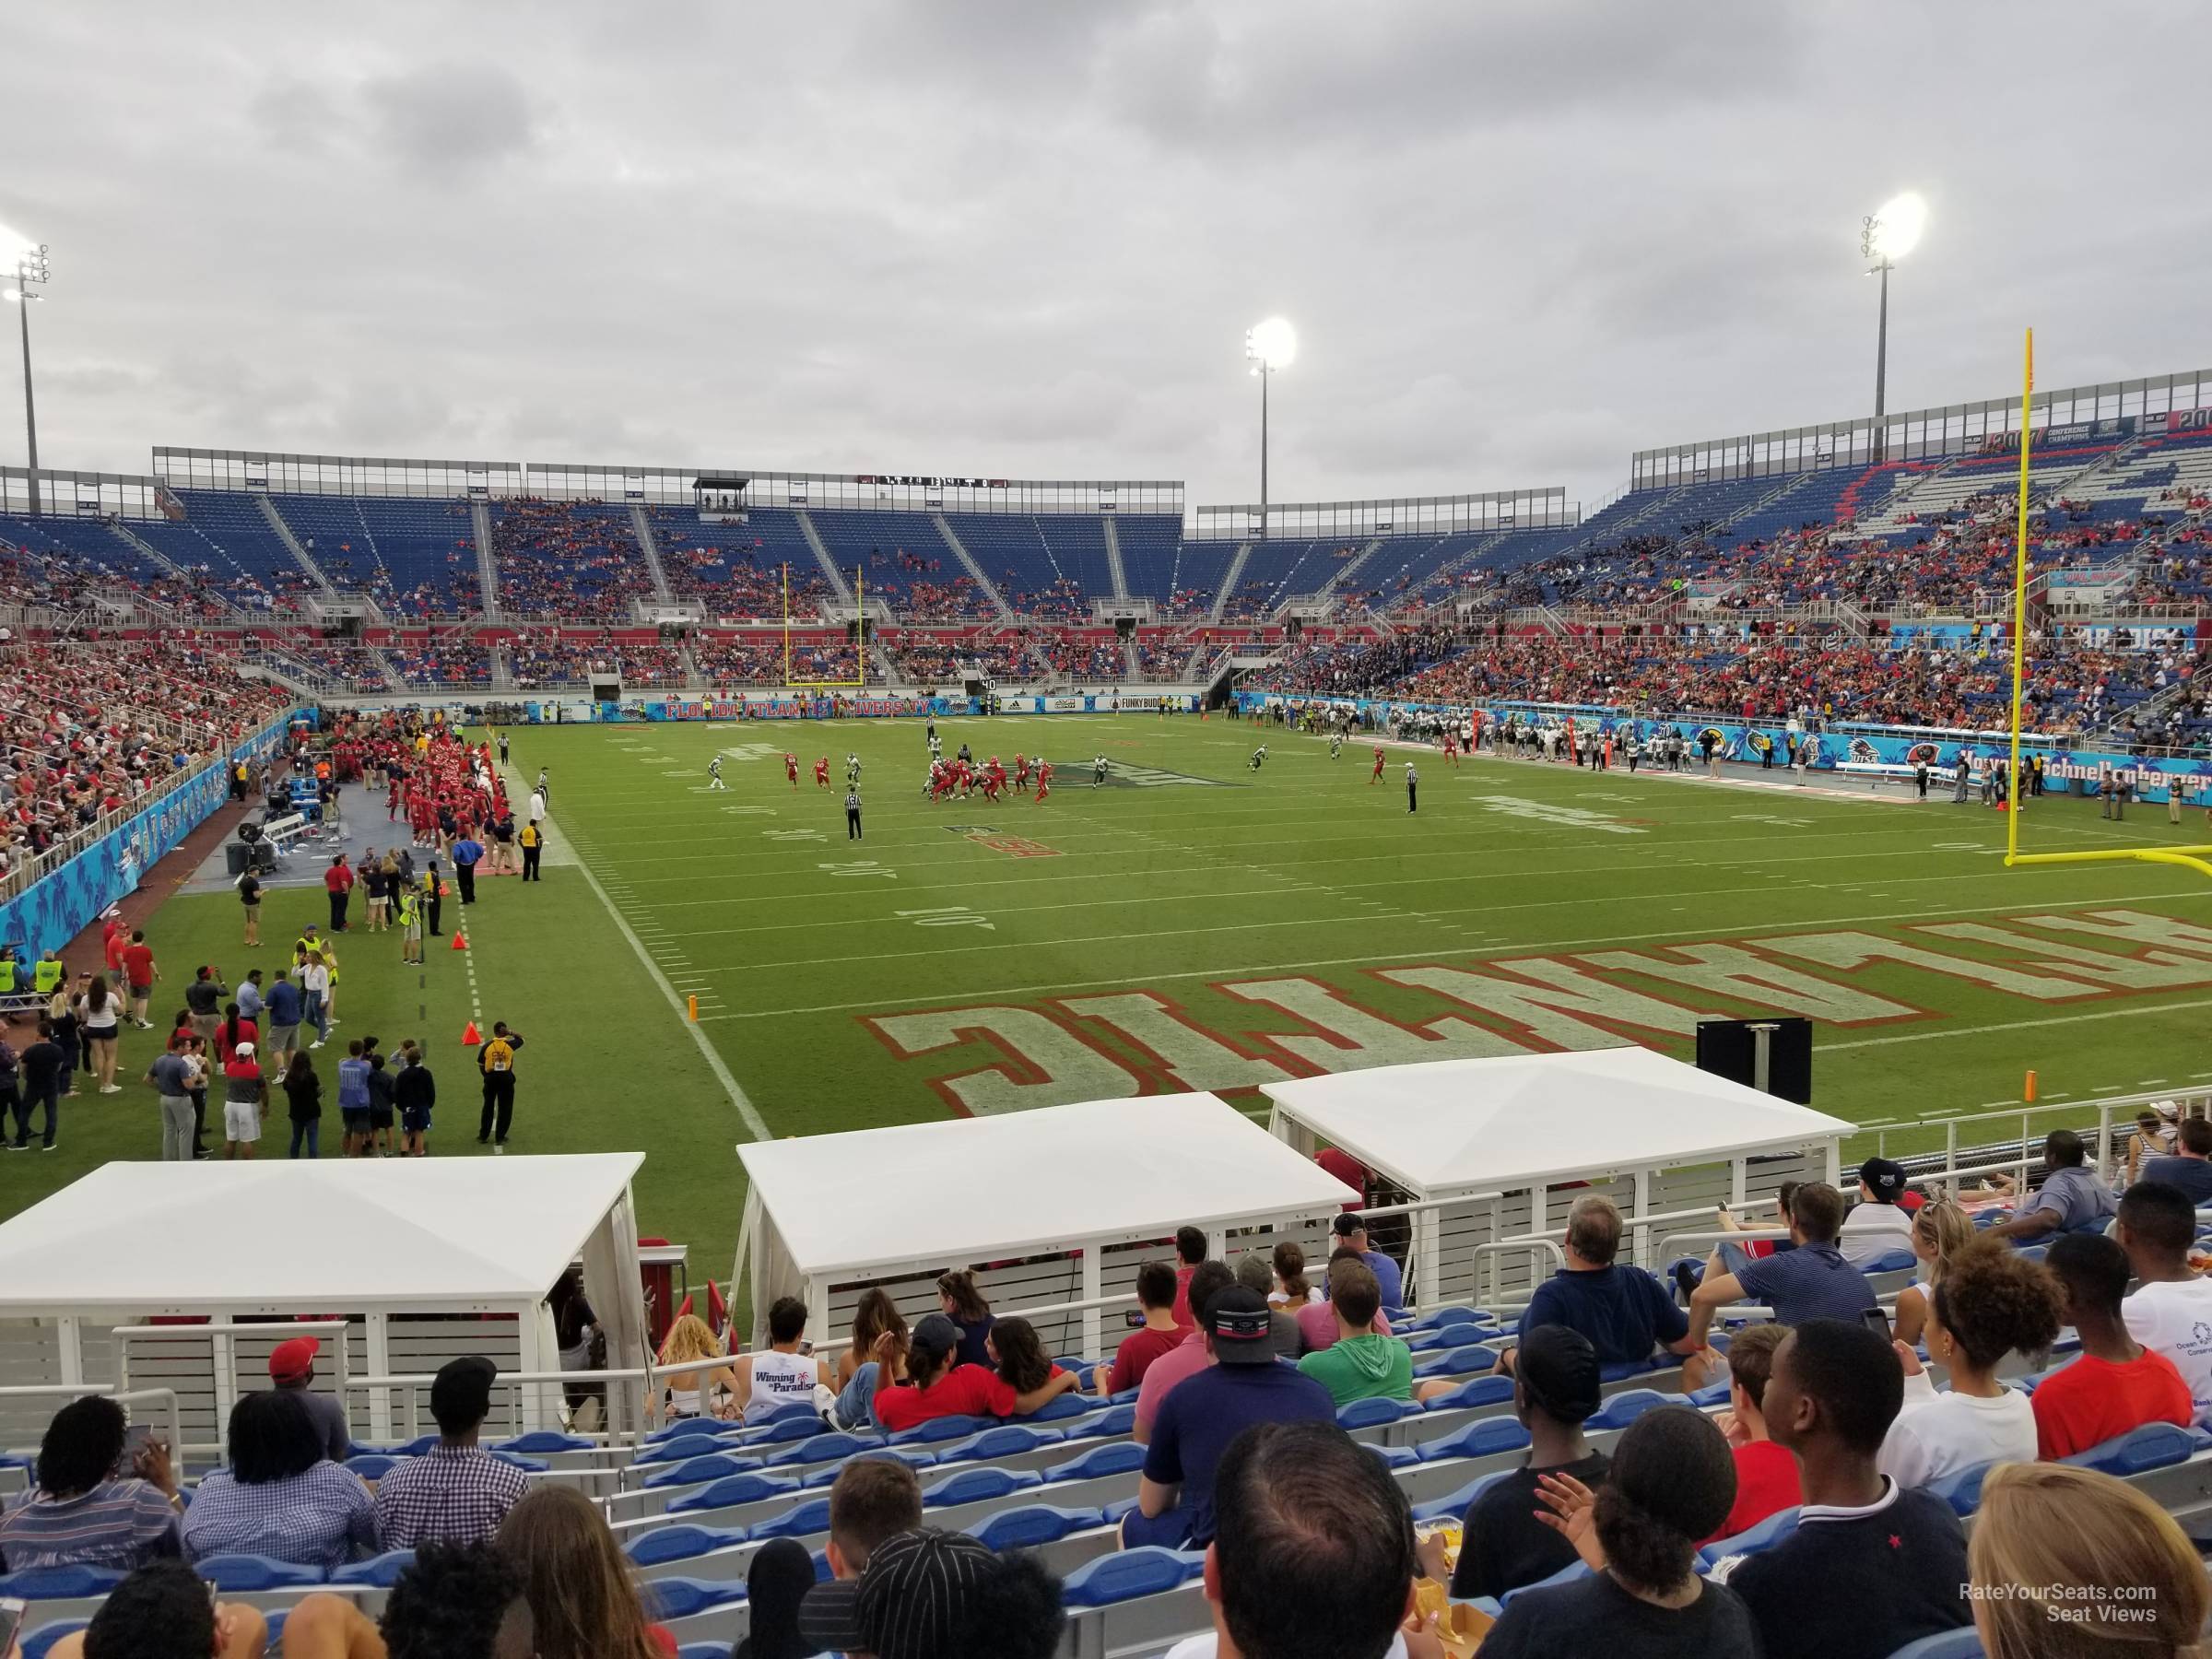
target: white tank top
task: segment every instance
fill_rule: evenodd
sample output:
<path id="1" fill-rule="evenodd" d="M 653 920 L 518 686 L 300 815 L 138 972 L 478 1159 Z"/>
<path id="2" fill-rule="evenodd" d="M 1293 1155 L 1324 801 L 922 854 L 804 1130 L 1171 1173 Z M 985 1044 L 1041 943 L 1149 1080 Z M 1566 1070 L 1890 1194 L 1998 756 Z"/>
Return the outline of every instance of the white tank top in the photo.
<path id="1" fill-rule="evenodd" d="M 751 1357 L 751 1393 L 744 1414 L 747 1423 L 761 1422 L 782 1406 L 794 1402 L 812 1403 L 818 1374 L 817 1361 L 811 1357 L 771 1349 L 759 1350 Z"/>

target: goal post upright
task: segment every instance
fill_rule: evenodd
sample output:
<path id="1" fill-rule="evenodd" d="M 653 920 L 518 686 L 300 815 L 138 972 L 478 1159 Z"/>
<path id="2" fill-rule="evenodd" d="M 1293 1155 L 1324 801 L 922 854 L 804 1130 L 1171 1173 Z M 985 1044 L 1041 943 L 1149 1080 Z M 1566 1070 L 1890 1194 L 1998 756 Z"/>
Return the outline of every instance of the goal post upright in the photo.
<path id="1" fill-rule="evenodd" d="M 2020 418 L 2013 626 L 2013 661 L 2007 812 L 2006 866 L 2136 861 L 2183 866 L 2212 877 L 2212 844 L 2099 849 L 2094 851 L 2024 853 L 2019 850 L 2019 808 L 2022 799 L 2018 782 L 2023 706 L 2030 527 L 2029 523 L 2033 365 L 2031 328 L 2025 335 Z M 2170 790 L 2182 788 L 2178 773 L 2168 783 Z"/>

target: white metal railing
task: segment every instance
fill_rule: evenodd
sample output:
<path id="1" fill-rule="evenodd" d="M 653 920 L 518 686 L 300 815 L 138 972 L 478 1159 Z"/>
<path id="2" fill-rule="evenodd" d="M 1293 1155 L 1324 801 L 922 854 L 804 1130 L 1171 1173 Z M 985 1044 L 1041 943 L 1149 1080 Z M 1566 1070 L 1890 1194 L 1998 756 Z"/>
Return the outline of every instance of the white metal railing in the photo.
<path id="1" fill-rule="evenodd" d="M 271 1335 L 282 1340 L 301 1335 L 334 1337 L 335 1372 L 342 1394 L 347 1366 L 345 1335 L 349 1325 L 342 1319 L 318 1321 L 174 1325 L 123 1325 L 110 1328 L 118 1344 L 117 1363 L 118 1386 L 129 1387 L 130 1350 L 133 1342 L 208 1342 L 216 1435 L 213 1442 L 174 1442 L 180 1456 L 187 1452 L 210 1453 L 227 1458 L 228 1415 L 237 1397 L 235 1359 L 229 1345 L 235 1338 Z"/>
<path id="2" fill-rule="evenodd" d="M 0 1386 L 0 1400 L 57 1398 L 65 1403 L 88 1395 L 98 1395 L 112 1399 L 121 1406 L 148 1403 L 166 1406 L 168 1442 L 173 1456 L 181 1459 L 183 1453 L 182 1405 L 175 1391 L 165 1386 L 129 1390 L 108 1384 L 84 1382 Z M 37 1447 L 9 1449 L 23 1454 L 35 1453 Z"/>

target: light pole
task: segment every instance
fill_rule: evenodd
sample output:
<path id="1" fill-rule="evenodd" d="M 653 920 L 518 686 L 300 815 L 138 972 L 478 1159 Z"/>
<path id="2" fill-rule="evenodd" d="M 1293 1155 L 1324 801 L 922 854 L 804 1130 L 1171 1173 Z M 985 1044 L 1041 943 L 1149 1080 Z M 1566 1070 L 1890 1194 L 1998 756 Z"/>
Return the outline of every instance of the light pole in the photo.
<path id="1" fill-rule="evenodd" d="M 1924 234 L 1927 218 L 1927 205 L 1917 193 L 1906 192 L 1889 200 L 1875 214 L 1862 219 L 1861 255 L 1870 261 L 1866 275 L 1879 275 L 1881 284 L 1877 326 L 1877 356 L 1875 400 L 1875 460 L 1882 461 L 1885 434 L 1882 422 L 1886 410 L 1886 359 L 1888 275 L 1896 260 L 1910 253 Z"/>
<path id="2" fill-rule="evenodd" d="M 6 297 L 19 307 L 22 365 L 27 437 L 29 510 L 34 515 L 41 512 L 36 440 L 35 406 L 28 319 L 30 303 L 41 297 L 30 290 L 33 284 L 44 285 L 51 279 L 47 244 L 35 244 L 0 227 L 0 258 L 12 258 L 16 285 Z"/>
<path id="3" fill-rule="evenodd" d="M 1268 475 L 1268 381 L 1272 373 L 1288 365 L 1296 356 L 1296 334 L 1286 319 L 1271 317 L 1253 326 L 1245 335 L 1245 354 L 1253 374 L 1260 378 L 1262 389 L 1260 525 L 1259 539 L 1265 542 L 1267 532 Z"/>

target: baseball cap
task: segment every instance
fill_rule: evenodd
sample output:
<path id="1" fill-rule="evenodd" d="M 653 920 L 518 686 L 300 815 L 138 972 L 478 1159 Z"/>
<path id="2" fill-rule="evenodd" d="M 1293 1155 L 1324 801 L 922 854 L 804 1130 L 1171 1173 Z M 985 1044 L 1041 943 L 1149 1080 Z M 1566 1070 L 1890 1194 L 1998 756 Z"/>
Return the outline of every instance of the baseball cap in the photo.
<path id="1" fill-rule="evenodd" d="M 961 1341 L 961 1333 L 959 1326 L 947 1316 L 940 1312 L 925 1315 L 915 1323 L 910 1335 L 910 1349 L 914 1354 L 934 1357 L 958 1349 Z"/>
<path id="2" fill-rule="evenodd" d="M 800 1600 L 797 1620 L 800 1636 L 823 1652 L 870 1653 L 877 1659 L 953 1659 L 963 1634 L 961 1627 L 977 1586 L 998 1566 L 994 1553 L 972 1535 L 924 1528 L 900 1534 L 877 1546 L 860 1578 L 818 1584 Z"/>
<path id="3" fill-rule="evenodd" d="M 250 1056 L 255 1053 L 256 1050 L 255 1044 L 250 1041 L 236 1043 L 233 1051 L 234 1054 L 243 1056 Z"/>
<path id="4" fill-rule="evenodd" d="M 1216 1294 L 1205 1308 L 1206 1328 L 1212 1340 L 1216 1361 L 1221 1365 L 1270 1364 L 1275 1357 L 1269 1308 L 1264 1295 L 1238 1285 Z"/>
<path id="5" fill-rule="evenodd" d="M 300 1336 L 279 1343 L 271 1352 L 268 1362 L 268 1372 L 273 1381 L 280 1382 L 306 1376 L 311 1371 L 321 1346 L 319 1339 L 312 1336 Z"/>
<path id="6" fill-rule="evenodd" d="M 1546 1324 L 1523 1332 L 1513 1368 L 1529 1402 L 1558 1421 L 1580 1424 L 1596 1412 L 1601 1403 L 1601 1372 L 1594 1348 L 1586 1336 L 1566 1325 Z"/>
<path id="7" fill-rule="evenodd" d="M 482 1356 L 466 1356 L 449 1361 L 435 1374 L 429 1400 L 433 1417 L 441 1425 L 480 1422 L 488 1412 L 492 1384 L 497 1373 L 493 1361 Z"/>
<path id="8" fill-rule="evenodd" d="M 1347 1238 L 1365 1230 L 1366 1223 L 1363 1217 L 1347 1212 L 1340 1212 L 1332 1224 L 1332 1233 L 1338 1238 Z"/>
<path id="9" fill-rule="evenodd" d="M 1860 1167 L 1859 1179 L 1877 1200 L 1894 1204 L 1903 1194 L 1907 1182 L 1907 1172 L 1899 1162 L 1884 1158 L 1868 1158 Z"/>

